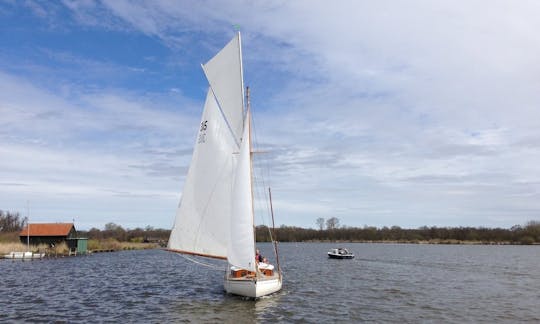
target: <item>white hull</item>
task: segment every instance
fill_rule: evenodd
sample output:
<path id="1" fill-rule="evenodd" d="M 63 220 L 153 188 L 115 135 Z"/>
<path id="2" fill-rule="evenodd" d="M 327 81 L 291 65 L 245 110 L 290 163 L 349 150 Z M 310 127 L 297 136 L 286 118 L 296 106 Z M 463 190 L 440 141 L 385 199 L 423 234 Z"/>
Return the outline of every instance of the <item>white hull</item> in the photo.
<path id="1" fill-rule="evenodd" d="M 280 290 L 282 286 L 282 282 L 280 278 L 276 277 L 271 279 L 262 279 L 257 281 L 250 279 L 232 279 L 226 278 L 224 284 L 225 291 L 228 293 L 242 296 L 255 298 L 260 297 L 271 294 Z"/>
<path id="2" fill-rule="evenodd" d="M 23 259 L 21 260 L 28 259 L 40 259 L 44 257 L 45 253 L 22 252 L 12 252 L 3 256 L 5 257 L 3 258 L 10 259 Z"/>

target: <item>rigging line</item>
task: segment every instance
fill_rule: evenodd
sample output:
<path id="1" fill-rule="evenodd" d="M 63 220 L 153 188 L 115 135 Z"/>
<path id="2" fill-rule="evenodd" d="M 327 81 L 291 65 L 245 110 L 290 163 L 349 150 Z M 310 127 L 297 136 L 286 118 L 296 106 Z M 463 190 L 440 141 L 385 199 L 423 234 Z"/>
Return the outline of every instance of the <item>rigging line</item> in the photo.
<path id="1" fill-rule="evenodd" d="M 265 158 L 259 169 L 260 179 L 262 183 L 258 188 L 258 192 L 262 200 L 261 205 L 261 210 L 266 209 L 265 213 L 269 219 L 271 215 L 271 208 L 269 196 L 266 190 L 267 186 L 265 175 L 265 171 L 269 178 L 269 159 Z M 274 239 L 272 232 L 269 231 L 269 235 L 272 241 Z M 261 216 L 264 225 L 266 225 L 265 218 Z"/>
<path id="2" fill-rule="evenodd" d="M 260 195 L 266 203 L 266 210 L 268 217 L 270 214 L 270 209 L 269 198 L 265 189 L 270 186 L 266 184 L 266 178 L 270 179 L 270 174 L 269 159 L 265 158 L 262 162 L 257 164 L 262 165 L 256 169 L 258 169 L 259 177 L 255 180 L 262 182 L 262 186 L 257 189 L 264 194 Z M 255 143 L 257 145 L 257 149 L 260 150 L 258 143 L 257 126 L 256 128 L 255 118 L 252 114 L 252 123 L 254 131 Z M 266 175 L 265 173 L 266 170 Z"/>
<path id="3" fill-rule="evenodd" d="M 265 202 L 267 205 L 267 198 L 265 194 L 264 187 L 265 187 L 264 183 L 265 183 L 263 175 L 261 173 L 259 168 L 257 168 L 257 174 L 254 178 L 254 180 L 256 184 L 255 188 L 256 188 L 255 194 L 257 195 L 257 199 L 256 201 L 258 210 L 264 212 L 265 206 Z M 264 215 L 261 213 L 259 213 L 259 219 L 262 221 L 263 225 L 267 225 L 266 222 Z M 268 212 L 268 208 L 266 208 L 267 210 Z M 267 211 L 267 215 L 269 215 Z"/>
<path id="4" fill-rule="evenodd" d="M 197 264 L 207 267 L 211 269 L 220 271 L 223 269 L 220 267 L 218 267 L 214 265 L 201 262 L 191 258 L 184 254 L 179 254 L 183 257 L 189 261 L 190 261 Z"/>
<path id="5" fill-rule="evenodd" d="M 252 113 L 251 117 L 252 121 L 252 127 L 254 140 L 253 143 L 256 147 L 257 151 L 261 151 L 260 148 L 258 138 L 257 130 L 257 126 L 254 115 Z M 257 167 L 257 170 L 259 174 L 258 178 L 262 181 L 263 187 L 267 187 L 266 186 L 265 176 L 263 172 L 266 165 L 266 169 L 268 169 L 268 159 L 264 159 L 265 163 L 256 163 L 259 164 L 257 165 L 264 164 L 264 165 L 263 167 Z M 266 192 L 263 188 L 263 192 L 264 192 L 267 193 Z M 266 194 L 264 195 L 266 198 Z"/>
<path id="6" fill-rule="evenodd" d="M 262 203 L 258 202 L 258 205 L 260 205 L 260 210 L 264 210 L 264 207 L 266 207 L 266 214 L 268 218 L 272 217 L 272 223 L 274 223 L 273 218 L 272 208 L 270 200 L 271 199 L 269 191 L 267 195 L 266 189 L 267 185 L 266 184 L 264 170 L 269 178 L 270 170 L 269 163 L 269 159 L 265 159 L 262 167 L 258 167 L 257 169 L 259 176 L 254 176 L 254 182 L 256 182 L 256 188 L 255 193 L 258 195 L 259 199 L 264 201 Z M 251 121 L 251 127 L 253 139 L 251 144 L 256 147 L 257 150 L 259 150 L 259 144 L 257 131 L 257 127 L 254 115 L 250 113 Z M 274 242 L 274 236 L 268 225 L 266 224 L 265 219 L 261 213 L 260 218 L 262 222 L 267 228 L 268 232 L 271 242 Z M 260 184 L 262 181 L 262 186 Z"/>
<path id="7" fill-rule="evenodd" d="M 260 176 L 254 178 L 255 182 L 257 182 L 256 191 L 259 196 L 265 205 L 261 206 L 263 210 L 265 206 L 266 208 L 267 217 L 271 215 L 271 206 L 269 192 L 267 195 L 266 188 L 266 183 L 264 175 L 264 171 L 266 170 L 269 176 L 269 164 L 268 159 L 265 159 L 264 167 L 258 168 Z M 251 113 L 252 124 L 252 131 L 254 139 L 253 144 L 257 146 L 257 149 L 259 149 L 256 123 L 255 122 L 255 117 Z M 274 236 L 270 227 L 271 226 L 266 226 L 265 218 L 261 214 L 260 218 L 265 226 L 267 227 L 268 232 L 271 242 L 274 242 Z M 260 182 L 263 182 L 261 187 Z"/>

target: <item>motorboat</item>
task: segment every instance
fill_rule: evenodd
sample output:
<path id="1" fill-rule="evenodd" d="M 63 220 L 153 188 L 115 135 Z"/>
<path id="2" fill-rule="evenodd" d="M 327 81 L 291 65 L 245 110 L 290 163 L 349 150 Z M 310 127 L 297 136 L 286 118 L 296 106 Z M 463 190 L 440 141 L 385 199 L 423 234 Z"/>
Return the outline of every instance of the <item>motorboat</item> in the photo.
<path id="1" fill-rule="evenodd" d="M 343 248 L 335 248 L 331 250 L 328 253 L 329 258 L 340 259 L 350 259 L 354 258 L 354 254 L 348 251 L 347 249 Z"/>

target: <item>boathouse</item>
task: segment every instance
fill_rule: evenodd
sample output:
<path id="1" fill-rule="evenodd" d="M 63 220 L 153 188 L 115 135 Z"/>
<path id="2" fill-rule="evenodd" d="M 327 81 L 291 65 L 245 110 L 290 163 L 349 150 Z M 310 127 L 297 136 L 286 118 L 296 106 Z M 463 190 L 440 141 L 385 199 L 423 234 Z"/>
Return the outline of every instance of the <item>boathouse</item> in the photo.
<path id="1" fill-rule="evenodd" d="M 28 240 L 31 245 L 45 244 L 52 247 L 60 243 L 65 242 L 69 248 L 70 252 L 83 254 L 87 253 L 87 238 L 81 238 L 77 237 L 77 232 L 73 223 L 35 223 L 25 227 L 20 233 L 20 241 L 25 244 L 27 244 Z"/>
<path id="2" fill-rule="evenodd" d="M 32 223 L 24 227 L 20 233 L 20 239 L 22 243 L 26 244 L 28 239 L 31 245 L 46 244 L 50 246 L 55 245 L 62 242 L 66 242 L 67 240 L 76 238 L 77 234 L 75 227 L 73 223 Z"/>

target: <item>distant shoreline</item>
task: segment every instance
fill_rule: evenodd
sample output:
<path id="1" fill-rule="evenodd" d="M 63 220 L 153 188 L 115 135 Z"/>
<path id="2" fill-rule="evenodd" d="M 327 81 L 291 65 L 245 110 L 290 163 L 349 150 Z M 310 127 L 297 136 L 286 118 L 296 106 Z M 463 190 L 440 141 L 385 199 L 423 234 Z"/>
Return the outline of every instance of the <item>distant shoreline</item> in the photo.
<path id="1" fill-rule="evenodd" d="M 519 246 L 536 245 L 540 245 L 540 243 L 535 243 L 525 244 L 517 242 L 494 242 L 472 241 L 451 241 L 447 240 L 437 241 L 400 241 L 376 240 L 372 241 L 362 240 L 308 240 L 304 241 L 281 241 L 278 243 L 326 243 L 341 244 L 352 243 L 375 244 L 406 244 L 429 245 L 508 245 Z M 271 243 L 269 242 L 259 241 L 256 243 Z"/>
<path id="2" fill-rule="evenodd" d="M 429 227 L 425 226 L 414 229 L 401 228 L 397 226 L 379 228 L 370 226 L 358 227 L 349 227 L 345 226 L 323 229 L 322 222 L 319 229 L 303 228 L 283 225 L 272 230 L 266 226 L 256 226 L 256 236 L 259 241 L 271 241 L 272 238 L 282 242 L 346 242 L 369 243 L 399 243 L 422 244 L 448 244 L 487 245 L 535 245 L 540 243 L 540 221 L 530 221 L 524 226 L 514 226 L 509 229 L 496 228 L 452 227 Z"/>

